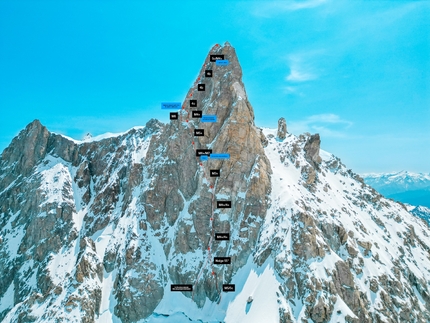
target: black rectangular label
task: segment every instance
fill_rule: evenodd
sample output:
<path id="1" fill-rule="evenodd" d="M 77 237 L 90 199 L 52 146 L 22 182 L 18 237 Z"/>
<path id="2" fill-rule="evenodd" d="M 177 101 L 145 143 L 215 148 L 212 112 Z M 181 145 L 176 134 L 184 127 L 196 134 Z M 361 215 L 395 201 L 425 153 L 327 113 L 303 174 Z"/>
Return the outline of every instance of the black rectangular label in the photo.
<path id="1" fill-rule="evenodd" d="M 202 111 L 200 110 L 194 110 L 196 111 L 192 111 L 192 117 L 195 118 L 201 118 L 202 116 Z"/>
<path id="2" fill-rule="evenodd" d="M 211 62 L 215 62 L 217 60 L 224 60 L 224 55 L 216 54 L 218 55 L 210 55 L 210 60 Z"/>
<path id="3" fill-rule="evenodd" d="M 194 129 L 194 136 L 204 136 L 204 129 Z"/>
<path id="4" fill-rule="evenodd" d="M 178 118 L 178 112 L 171 112 L 170 115 L 170 120 L 177 120 Z"/>
<path id="5" fill-rule="evenodd" d="M 215 233 L 215 240 L 230 240 L 230 233 Z"/>
<path id="6" fill-rule="evenodd" d="M 225 264 L 231 264 L 231 258 L 229 257 L 214 257 L 214 264 L 224 265 Z"/>
<path id="7" fill-rule="evenodd" d="M 220 170 L 210 170 L 210 177 L 219 177 L 220 175 Z"/>
<path id="8" fill-rule="evenodd" d="M 205 70 L 205 77 L 212 77 L 213 73 L 213 71 L 211 70 Z"/>
<path id="9" fill-rule="evenodd" d="M 231 208 L 231 201 L 217 201 L 217 208 Z"/>
<path id="10" fill-rule="evenodd" d="M 212 152 L 212 150 L 210 149 L 197 149 L 196 152 L 196 157 L 199 157 L 204 155 L 209 156 Z"/>
<path id="11" fill-rule="evenodd" d="M 172 292 L 176 291 L 178 292 L 191 291 L 189 292 L 193 291 L 193 287 L 192 285 L 182 284 L 172 284 L 171 286 L 171 290 Z"/>
<path id="12" fill-rule="evenodd" d="M 198 91 L 205 91 L 205 84 L 198 84 L 197 87 Z"/>
<path id="13" fill-rule="evenodd" d="M 235 290 L 235 284 L 223 284 L 223 292 L 234 292 Z"/>
<path id="14" fill-rule="evenodd" d="M 190 103 L 190 107 L 197 107 L 197 100 L 190 100 L 189 103 Z"/>

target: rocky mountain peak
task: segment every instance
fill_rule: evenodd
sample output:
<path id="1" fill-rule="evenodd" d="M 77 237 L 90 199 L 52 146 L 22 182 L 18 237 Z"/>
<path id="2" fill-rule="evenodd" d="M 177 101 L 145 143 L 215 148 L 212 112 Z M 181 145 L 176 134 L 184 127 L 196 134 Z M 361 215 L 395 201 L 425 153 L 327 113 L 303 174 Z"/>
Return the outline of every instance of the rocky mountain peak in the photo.
<path id="1" fill-rule="evenodd" d="M 217 114 L 217 121 L 210 130 L 216 132 L 221 128 L 225 121 L 230 121 L 235 122 L 237 117 L 240 117 L 242 122 L 249 122 L 254 126 L 254 111 L 247 98 L 245 88 L 242 82 L 242 69 L 239 62 L 234 48 L 227 44 L 223 46 L 216 45 L 210 50 L 205 60 L 199 73 L 200 76 L 196 79 L 194 84 L 188 92 L 186 101 L 193 99 L 199 101 L 200 108 L 204 108 L 203 112 L 207 114 Z M 213 56 L 216 58 L 222 57 L 229 62 L 225 65 L 218 65 Z M 239 101 L 243 101 L 246 105 L 237 106 L 232 104 Z M 205 91 L 199 91 L 198 89 L 199 84 L 205 86 Z M 242 110 L 240 115 L 230 113 Z M 206 76 L 206 71 L 211 71 L 211 76 Z"/>
<path id="2" fill-rule="evenodd" d="M 153 180 L 145 194 L 145 209 L 148 221 L 155 230 L 162 230 L 163 224 L 159 215 L 164 214 L 167 224 L 172 225 L 177 224 L 179 234 L 174 238 L 176 249 L 174 257 L 182 260 L 177 271 L 171 273 L 172 281 L 180 282 L 195 281 L 195 290 L 192 297 L 199 306 L 203 306 L 207 298 L 213 301 L 219 300 L 221 296 L 222 282 L 227 280 L 244 264 L 257 240 L 258 232 L 267 211 L 271 168 L 261 143 L 260 130 L 255 127 L 253 109 L 247 98 L 246 91 L 241 79 L 242 73 L 234 48 L 227 44 L 223 46 L 215 45 L 206 57 L 197 79 L 188 92 L 183 104 L 179 120 L 170 123 L 159 137 L 154 137 L 149 148 L 147 161 L 150 171 L 148 175 Z M 188 253 L 203 252 L 209 248 L 212 256 L 224 256 L 228 250 L 235 251 L 230 268 L 211 268 L 204 264 L 206 260 L 201 258 L 195 275 L 181 269 L 187 267 Z M 221 160 L 210 158 L 206 161 L 201 161 L 196 155 L 197 151 L 206 149 L 215 154 L 228 154 L 229 158 Z M 229 232 L 231 239 L 226 245 L 213 240 L 213 232 Z M 193 118 L 192 111 L 201 111 L 202 115 L 216 116 L 216 122 L 204 122 L 202 118 Z M 230 202 L 232 207 L 225 209 L 217 209 L 217 202 L 223 200 Z M 227 65 L 218 64 L 215 60 L 211 61 L 211 54 L 223 59 Z M 204 136 L 194 136 L 194 130 L 203 130 Z M 211 170 L 216 170 L 220 176 L 210 177 Z M 176 167 L 161 161 L 166 159 L 172 161 Z M 184 211 L 187 215 L 188 221 L 181 217 Z M 251 229 L 246 223 L 252 223 Z"/>
<path id="3" fill-rule="evenodd" d="M 12 140 L 11 144 L 2 152 L 0 163 L 0 178 L 3 178 L 2 184 L 8 186 L 12 180 L 11 173 L 14 172 L 24 176 L 30 174 L 33 168 L 41 158 L 45 157 L 49 134 L 48 130 L 41 124 L 39 120 L 34 120 Z"/>

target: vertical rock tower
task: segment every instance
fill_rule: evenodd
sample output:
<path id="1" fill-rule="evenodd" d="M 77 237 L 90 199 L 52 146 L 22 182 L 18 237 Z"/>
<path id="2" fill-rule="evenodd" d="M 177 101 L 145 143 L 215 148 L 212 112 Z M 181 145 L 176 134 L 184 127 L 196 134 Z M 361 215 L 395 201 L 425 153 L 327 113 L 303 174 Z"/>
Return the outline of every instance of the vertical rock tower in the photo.
<path id="1" fill-rule="evenodd" d="M 285 117 L 284 119 L 283 117 L 278 120 L 278 127 L 277 136 L 280 140 L 284 140 L 286 138 L 287 132 L 287 127 Z"/>
<path id="2" fill-rule="evenodd" d="M 149 171 L 148 178 L 152 179 L 149 189 L 145 192 L 144 201 L 146 214 L 150 225 L 161 232 L 169 226 L 177 224 L 177 233 L 172 242 L 172 247 L 167 243 L 164 249 L 167 257 L 171 262 L 169 274 L 173 283 L 194 284 L 193 299 L 202 307 L 207 297 L 214 302 L 220 298 L 223 283 L 227 283 L 237 269 L 245 264 L 256 243 L 259 231 L 268 207 L 268 196 L 270 192 L 270 163 L 264 152 L 259 131 L 254 124 L 254 113 L 242 82 L 242 71 L 234 49 L 228 42 L 223 46 L 215 45 L 207 56 L 195 82 L 188 92 L 179 115 L 179 120 L 172 121 L 160 137 L 155 137 L 150 146 L 147 161 Z M 196 150 L 209 149 L 214 153 L 230 154 L 230 159 L 218 160 L 211 158 L 203 162 L 196 155 Z M 193 118 L 192 110 L 201 111 L 203 115 L 215 115 L 218 121 L 211 123 L 202 122 L 201 118 Z M 213 265 L 214 257 L 231 256 L 231 265 Z M 230 241 L 215 241 L 214 234 L 218 232 L 230 233 Z M 228 62 L 227 66 L 218 65 L 211 55 L 222 55 Z M 217 208 L 218 201 L 231 201 L 231 208 Z M 194 136 L 194 129 L 204 130 L 204 136 Z M 219 177 L 211 177 L 211 170 L 219 170 Z M 204 85 L 204 90 L 199 90 L 200 85 Z M 194 255 L 190 264 L 190 253 Z"/>

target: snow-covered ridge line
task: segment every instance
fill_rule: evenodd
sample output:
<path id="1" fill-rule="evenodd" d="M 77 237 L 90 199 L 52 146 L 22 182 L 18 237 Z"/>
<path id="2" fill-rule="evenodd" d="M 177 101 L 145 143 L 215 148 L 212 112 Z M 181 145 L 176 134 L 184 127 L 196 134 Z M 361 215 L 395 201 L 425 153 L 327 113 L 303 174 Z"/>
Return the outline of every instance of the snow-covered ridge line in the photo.
<path id="1" fill-rule="evenodd" d="M 406 177 L 417 178 L 427 179 L 430 180 L 430 173 L 417 173 L 403 170 L 398 172 L 380 173 L 372 173 L 374 172 L 368 173 L 364 173 L 360 174 L 360 176 L 370 178 L 379 178 L 383 177 L 396 178 L 402 178 Z"/>
<path id="2" fill-rule="evenodd" d="M 276 138 L 277 134 L 277 129 L 275 128 L 259 127 L 263 132 L 263 133 L 266 137 L 268 136 L 272 136 Z M 329 152 L 322 149 L 320 149 L 320 157 L 321 157 L 323 161 L 328 161 L 335 157 L 332 153 Z M 298 138 L 299 137 L 291 133 L 288 133 L 287 137 L 288 135 L 289 140 L 297 140 Z"/>
<path id="3" fill-rule="evenodd" d="M 78 140 L 65 135 L 60 133 L 52 132 L 51 133 L 62 136 L 63 137 L 77 144 L 89 143 L 90 142 L 95 142 L 110 138 L 119 137 L 128 133 L 132 131 L 133 130 L 140 130 L 145 128 L 145 126 L 136 126 L 129 129 L 124 132 L 114 133 L 109 132 L 92 137 L 86 138 L 82 140 Z"/>

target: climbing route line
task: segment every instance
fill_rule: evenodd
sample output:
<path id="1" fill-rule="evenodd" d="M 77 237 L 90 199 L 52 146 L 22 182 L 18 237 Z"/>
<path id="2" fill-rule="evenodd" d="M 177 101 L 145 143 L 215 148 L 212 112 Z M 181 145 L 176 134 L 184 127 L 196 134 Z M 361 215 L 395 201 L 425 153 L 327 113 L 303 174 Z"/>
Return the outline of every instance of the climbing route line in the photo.
<path id="1" fill-rule="evenodd" d="M 210 198 L 210 210 L 207 210 L 209 223 L 208 228 L 209 238 L 204 240 L 202 245 L 206 245 L 206 259 L 201 262 L 201 267 L 197 275 L 194 285 L 188 284 L 171 284 L 171 291 L 182 292 L 192 292 L 192 300 L 194 300 L 194 294 L 199 281 L 204 274 L 210 272 L 215 284 L 215 288 L 218 294 L 217 302 L 220 303 L 222 296 L 222 291 L 227 292 L 235 290 L 234 284 L 219 284 L 218 274 L 223 273 L 225 268 L 220 268 L 217 272 L 214 265 L 223 265 L 231 263 L 231 257 L 218 257 L 213 254 L 214 246 L 214 240 L 230 240 L 230 233 L 216 233 L 214 223 L 216 212 L 215 208 L 231 208 L 231 201 L 217 200 L 215 194 L 220 174 L 220 169 L 210 169 L 210 164 L 212 164 L 212 159 L 229 159 L 231 154 L 225 153 L 212 153 L 212 149 L 208 149 L 208 144 L 200 144 L 200 140 L 195 137 L 205 136 L 205 129 L 196 128 L 199 123 L 212 123 L 217 122 L 217 115 L 203 115 L 203 110 L 192 110 L 198 106 L 196 94 L 206 91 L 206 84 L 201 82 L 202 78 L 213 77 L 213 69 L 217 66 L 225 66 L 229 64 L 228 60 L 224 60 L 224 54 L 211 54 L 203 67 L 205 73 L 200 73 L 194 82 L 183 103 L 177 102 L 162 102 L 161 109 L 175 109 L 180 111 L 170 113 L 170 120 L 175 120 L 179 121 L 178 130 L 186 132 L 189 131 L 191 145 L 181 143 L 188 152 L 192 151 L 195 153 L 197 165 L 196 176 L 198 173 L 201 181 L 200 189 L 206 185 Z M 207 91 L 203 99 L 199 101 L 204 107 L 208 100 Z M 212 49 L 212 53 L 219 50 L 220 45 L 216 44 Z M 206 146 L 205 150 L 199 146 Z M 202 95 L 197 95 L 200 99 Z M 211 280 L 210 276 L 206 279 Z M 195 118 L 199 118 L 198 122 Z M 216 140 L 217 136 L 212 141 Z"/>
<path id="2" fill-rule="evenodd" d="M 216 183 L 217 185 L 218 178 L 215 179 L 214 184 L 211 183 L 210 177 L 207 173 L 206 168 L 202 161 L 197 159 L 198 166 L 201 170 L 203 174 L 203 180 L 205 180 L 209 186 L 209 191 L 211 194 L 211 202 L 210 219 L 209 217 L 210 225 L 210 235 L 208 244 L 207 249 L 207 255 L 206 260 L 203 264 L 197 276 L 192 293 L 192 300 L 194 300 L 194 295 L 196 287 L 200 279 L 208 265 L 210 263 L 211 272 L 213 277 L 214 277 L 216 290 L 217 290 L 219 297 L 218 304 L 221 300 L 222 295 L 220 289 L 218 285 L 218 278 L 214 266 L 212 252 L 212 248 L 215 234 L 214 223 L 214 206 L 216 202 L 215 199 Z M 195 122 L 191 118 L 190 104 L 183 103 L 182 110 L 180 114 L 180 120 L 181 124 L 186 123 L 185 125 L 188 129 L 190 134 L 191 140 L 191 145 L 195 153 L 197 153 L 196 143 L 194 138 Z M 199 81 L 200 81 L 200 77 L 198 77 L 193 86 L 192 91 L 187 97 L 186 102 L 190 100 L 193 96 L 193 92 L 195 91 Z M 207 63 L 203 66 L 208 67 L 209 63 Z M 210 161 L 206 161 L 207 164 Z"/>

